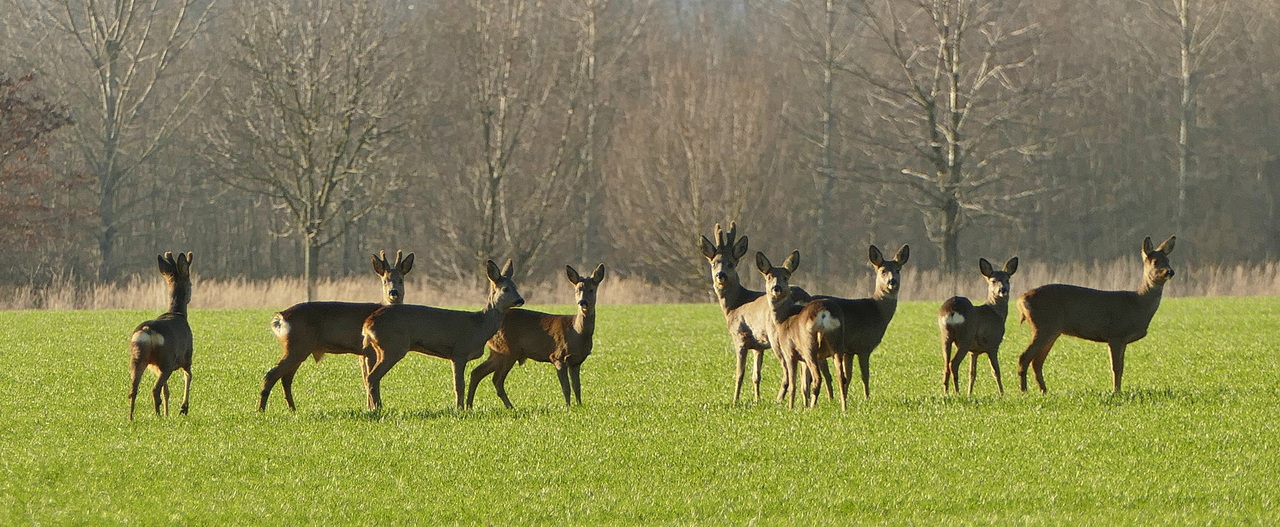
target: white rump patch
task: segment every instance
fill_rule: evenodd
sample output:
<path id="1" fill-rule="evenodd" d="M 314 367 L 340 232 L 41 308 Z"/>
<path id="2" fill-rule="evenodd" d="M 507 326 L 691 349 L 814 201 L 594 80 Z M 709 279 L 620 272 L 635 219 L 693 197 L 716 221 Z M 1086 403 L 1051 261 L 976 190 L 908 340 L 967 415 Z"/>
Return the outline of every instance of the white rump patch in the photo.
<path id="1" fill-rule="evenodd" d="M 841 326 L 840 320 L 832 315 L 829 311 L 824 309 L 816 317 L 814 323 L 815 329 L 825 332 L 835 330 Z"/>
<path id="2" fill-rule="evenodd" d="M 160 346 L 164 346 L 164 336 L 153 331 L 149 328 L 145 328 L 134 333 L 132 338 L 132 342 L 139 346 L 144 346 L 149 345 Z"/>
<path id="3" fill-rule="evenodd" d="M 963 324 L 966 320 L 964 316 L 959 313 L 953 312 L 943 317 L 940 317 L 940 321 L 943 325 L 950 326 L 957 326 Z"/>
<path id="4" fill-rule="evenodd" d="M 271 323 L 271 330 L 278 338 L 282 338 L 289 332 L 290 328 L 289 324 L 284 319 L 280 313 L 276 313 Z"/>

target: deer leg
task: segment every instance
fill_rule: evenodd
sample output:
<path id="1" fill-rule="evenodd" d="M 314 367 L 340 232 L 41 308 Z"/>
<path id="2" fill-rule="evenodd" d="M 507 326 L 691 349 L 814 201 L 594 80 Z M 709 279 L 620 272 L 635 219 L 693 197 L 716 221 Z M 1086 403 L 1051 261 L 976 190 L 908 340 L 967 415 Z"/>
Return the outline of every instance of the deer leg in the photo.
<path id="1" fill-rule="evenodd" d="M 184 395 L 181 408 L 180 409 L 180 415 L 187 415 L 189 411 L 189 399 L 192 376 L 191 368 L 189 367 L 183 368 L 184 378 Z"/>
<path id="2" fill-rule="evenodd" d="M 736 351 L 736 365 L 734 386 L 733 395 L 733 403 L 737 403 L 740 398 L 740 394 L 745 373 L 746 363 L 748 350 L 740 346 Z"/>
<path id="3" fill-rule="evenodd" d="M 942 342 L 942 350 L 944 362 L 943 384 L 944 388 L 944 396 L 948 394 L 950 389 L 952 374 L 951 360 L 952 358 L 952 344 L 949 340 L 944 338 Z"/>
<path id="4" fill-rule="evenodd" d="M 1004 393 L 998 358 L 998 351 L 993 349 L 987 353 L 989 361 L 991 366 L 992 372 L 998 387 L 999 392 L 1002 396 Z"/>
<path id="5" fill-rule="evenodd" d="M 834 384 L 832 381 L 832 377 L 828 361 L 824 359 L 818 359 L 818 368 L 821 374 L 826 387 L 829 399 L 834 401 Z"/>
<path id="6" fill-rule="evenodd" d="M 134 416 L 135 403 L 139 385 L 141 378 L 147 366 L 145 362 L 135 359 L 132 364 L 131 373 L 131 385 L 128 397 L 129 399 L 129 420 L 132 421 Z"/>
<path id="7" fill-rule="evenodd" d="M 389 371 L 404 355 L 404 353 L 398 353 L 391 355 L 384 353 L 379 353 L 378 361 L 370 372 L 367 381 L 369 410 L 377 410 L 382 408 L 382 402 L 380 396 L 380 381 Z"/>
<path id="8" fill-rule="evenodd" d="M 466 392 L 465 379 L 465 369 L 467 358 L 456 358 L 452 360 L 453 365 L 455 400 L 455 404 L 457 409 L 461 410 L 465 409 L 465 396 Z"/>
<path id="9" fill-rule="evenodd" d="M 493 373 L 496 369 L 494 364 L 492 351 L 490 358 L 476 366 L 471 372 L 470 377 L 470 381 L 468 386 L 466 408 L 473 408 L 474 396 L 477 388 L 484 378 Z"/>
<path id="10" fill-rule="evenodd" d="M 970 357 L 969 381 L 968 388 L 968 396 L 972 397 L 976 376 L 976 366 L 978 358 L 978 353 L 969 353 Z M 957 393 L 958 391 L 958 385 L 957 387 Z"/>
<path id="11" fill-rule="evenodd" d="M 296 407 L 292 391 L 293 380 L 301 364 L 295 365 L 293 369 L 286 372 L 281 378 L 281 384 L 284 394 L 287 406 L 291 412 L 296 412 Z"/>
<path id="12" fill-rule="evenodd" d="M 1033 335 L 1030 343 L 1024 352 L 1020 355 L 1018 372 L 1020 379 L 1020 390 L 1025 392 L 1027 388 L 1026 376 L 1028 367 L 1031 366 L 1042 393 L 1046 391 L 1042 374 L 1043 362 L 1049 351 L 1058 338 L 1059 334 L 1042 333 L 1033 329 Z"/>
<path id="13" fill-rule="evenodd" d="M 571 405 L 570 373 L 568 364 L 562 364 L 556 371 L 558 380 L 561 387 L 566 406 L 567 407 Z"/>
<path id="14" fill-rule="evenodd" d="M 869 352 L 865 352 L 857 355 L 864 392 L 864 398 L 869 399 L 870 395 L 869 386 Z"/>
<path id="15" fill-rule="evenodd" d="M 844 381 L 850 376 L 846 368 L 846 363 L 843 354 L 836 354 L 832 356 L 836 366 L 836 375 L 840 385 L 841 397 L 840 401 L 842 410 L 847 409 L 848 383 Z"/>
<path id="16" fill-rule="evenodd" d="M 1124 359 L 1127 343 L 1118 341 L 1109 343 L 1114 387 L 1114 393 L 1120 393 L 1122 378 L 1124 370 Z"/>
<path id="17" fill-rule="evenodd" d="M 173 371 L 164 371 L 160 373 L 157 381 L 152 390 L 154 406 L 157 416 L 161 415 L 162 396 L 163 397 L 164 411 L 164 416 L 168 415 L 167 380 Z"/>
<path id="18" fill-rule="evenodd" d="M 514 408 L 508 396 L 505 386 L 505 381 L 510 371 L 514 365 L 514 363 L 503 362 L 496 365 L 495 372 L 493 378 L 493 383 L 497 394 L 506 408 L 510 409 Z"/>
<path id="19" fill-rule="evenodd" d="M 758 403 L 760 398 L 760 391 L 761 375 L 763 364 L 764 350 L 758 349 L 754 351 L 754 358 L 752 379 L 754 392 L 753 393 L 753 402 Z"/>
<path id="20" fill-rule="evenodd" d="M 287 374 L 296 370 L 305 359 L 305 354 L 301 360 L 290 360 L 288 355 L 280 361 L 264 375 L 264 381 L 260 396 L 259 411 L 264 411 L 266 407 L 269 396 L 277 381 L 279 381 Z M 291 397 L 290 388 L 285 388 L 287 398 Z M 290 407 L 292 410 L 292 403 Z"/>
<path id="21" fill-rule="evenodd" d="M 581 388 L 580 379 L 581 363 L 570 366 L 570 378 L 571 384 L 577 404 L 581 406 L 582 402 L 581 397 Z"/>

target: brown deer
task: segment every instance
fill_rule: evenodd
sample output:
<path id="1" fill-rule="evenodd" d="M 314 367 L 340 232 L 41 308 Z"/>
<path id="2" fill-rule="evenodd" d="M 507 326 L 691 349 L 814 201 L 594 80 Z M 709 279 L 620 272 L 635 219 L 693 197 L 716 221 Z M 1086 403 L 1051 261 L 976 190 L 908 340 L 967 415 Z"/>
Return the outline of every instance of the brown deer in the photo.
<path id="1" fill-rule="evenodd" d="M 187 309 L 192 291 L 190 268 L 193 258 L 193 252 L 179 253 L 176 258 L 171 251 L 158 256 L 158 267 L 168 286 L 170 301 L 169 310 L 155 319 L 144 322 L 135 328 L 130 339 L 131 371 L 131 387 L 129 393 L 129 420 L 133 421 L 135 404 L 139 384 L 144 370 L 151 369 L 158 377 L 152 392 L 156 414 L 160 415 L 162 402 L 165 416 L 169 414 L 169 390 L 167 382 L 171 374 L 180 368 L 184 374 L 184 393 L 180 414 L 185 415 L 189 410 L 189 398 L 192 376 L 193 337 L 187 318 Z"/>
<path id="2" fill-rule="evenodd" d="M 513 408 L 505 389 L 505 380 L 515 363 L 523 365 L 526 359 L 554 364 L 567 407 L 571 402 L 571 391 L 578 404 L 582 405 L 581 396 L 580 371 L 583 362 L 592 351 L 596 314 L 595 309 L 598 287 L 605 276 L 605 264 L 599 264 L 589 278 L 582 276 L 571 266 L 565 265 L 566 277 L 575 289 L 575 298 L 578 309 L 575 315 L 556 315 L 521 309 L 514 309 L 508 312 L 498 331 L 488 342 L 490 353 L 488 359 L 472 370 L 467 395 L 467 408 L 472 407 L 476 388 L 485 377 L 491 374 L 497 394 L 507 408 Z"/>
<path id="3" fill-rule="evenodd" d="M 905 244 L 897 252 L 893 260 L 885 260 L 880 250 L 874 245 L 869 246 L 869 261 L 875 269 L 876 277 L 875 291 L 870 298 L 849 299 L 821 296 L 813 298 L 832 300 L 839 311 L 841 326 L 841 340 L 836 346 L 838 357 L 842 362 L 839 368 L 841 372 L 842 408 L 847 400 L 848 387 L 851 381 L 852 361 L 855 356 L 858 360 L 865 399 L 869 397 L 869 356 L 881 341 L 896 311 L 901 281 L 901 270 L 909 258 L 909 246 Z"/>
<path id="4" fill-rule="evenodd" d="M 764 351 L 772 348 L 765 332 L 773 323 L 772 309 L 764 292 L 751 290 L 741 285 L 737 265 L 748 249 L 748 237 L 736 237 L 736 223 L 731 223 L 727 234 L 717 222 L 715 229 L 717 242 L 713 243 L 703 235 L 701 239 L 701 252 L 710 264 L 713 288 L 725 317 L 728 331 L 737 360 L 733 398 L 734 403 L 739 402 L 748 352 L 754 350 L 754 368 L 752 378 L 755 402 L 759 400 L 762 361 Z M 807 298 L 809 294 L 797 288 L 794 294 L 799 298 Z M 787 386 L 785 379 L 778 396 L 779 400 L 783 399 Z M 822 368 L 828 381 L 830 376 L 824 361 Z"/>
<path id="5" fill-rule="evenodd" d="M 367 381 L 370 409 L 381 409 L 380 381 L 396 363 L 405 357 L 410 350 L 450 360 L 453 364 L 454 388 L 457 408 L 464 408 L 465 385 L 464 378 L 466 362 L 482 357 L 485 344 L 500 328 L 509 309 L 523 305 L 524 301 L 512 280 L 513 266 L 509 259 L 501 271 L 490 259 L 486 264 L 489 292 L 486 306 L 479 312 L 458 311 L 418 305 L 397 304 L 381 307 L 364 322 L 363 331 L 365 347 L 371 347 L 376 355 L 376 361 L 368 374 Z"/>
<path id="6" fill-rule="evenodd" d="M 958 373 L 965 356 L 971 355 L 968 394 L 972 396 L 978 355 L 986 353 L 1000 393 L 1004 394 L 998 358 L 999 347 L 1003 339 L 1009 304 L 1010 279 L 1018 267 L 1018 258 L 1014 257 L 1007 261 L 1002 270 L 995 270 L 989 261 L 984 258 L 979 259 L 979 270 L 988 283 L 988 295 L 985 305 L 974 306 L 968 298 L 960 296 L 953 297 L 944 302 L 939 312 L 938 319 L 944 358 L 944 394 L 948 393 L 953 381 L 956 393 L 960 394 Z M 955 349 L 954 357 L 952 350 L 953 344 Z"/>
<path id="7" fill-rule="evenodd" d="M 327 354 L 360 354 L 362 383 L 367 377 L 374 357 L 372 351 L 363 347 L 362 329 L 365 319 L 383 306 L 402 303 L 404 291 L 404 276 L 413 268 L 414 254 L 403 255 L 402 251 L 397 251 L 394 263 L 387 261 L 385 250 L 371 257 L 372 270 L 382 279 L 383 303 L 321 302 L 301 302 L 274 315 L 270 327 L 284 349 L 279 362 L 265 374 L 258 409 L 264 412 L 270 394 L 277 380 L 281 383 L 289 411 L 296 411 L 292 388 L 294 377 L 301 364 L 310 356 L 318 362 Z"/>
<path id="8" fill-rule="evenodd" d="M 1176 237 L 1172 236 L 1153 250 L 1150 236 L 1145 238 L 1142 245 L 1144 269 L 1143 282 L 1137 291 L 1104 291 L 1072 285 L 1052 284 L 1039 287 L 1024 294 L 1018 301 L 1022 321 L 1029 321 L 1032 329 L 1031 342 L 1019 358 L 1020 387 L 1025 393 L 1027 368 L 1032 367 L 1041 392 L 1047 392 L 1042 371 L 1046 356 L 1060 335 L 1064 334 L 1096 342 L 1107 343 L 1110 351 L 1114 392 L 1120 393 L 1126 345 L 1145 337 L 1149 324 L 1160 304 L 1164 284 L 1175 275 L 1167 256 L 1174 248 Z"/>
<path id="9" fill-rule="evenodd" d="M 839 308 L 833 300 L 818 298 L 798 298 L 788 280 L 799 266 L 799 251 L 793 251 L 784 261 L 782 267 L 774 267 L 762 252 L 756 252 L 756 267 L 766 280 L 766 291 L 772 310 L 774 324 L 767 330 L 768 336 L 784 367 L 783 390 L 790 393 L 789 407 L 794 407 L 796 367 L 800 362 L 805 365 L 805 382 L 804 403 L 807 408 L 817 404 L 822 379 L 820 371 L 827 358 L 837 355 L 835 346 L 840 340 L 840 319 Z M 837 359 L 837 372 L 843 377 L 842 363 Z"/>

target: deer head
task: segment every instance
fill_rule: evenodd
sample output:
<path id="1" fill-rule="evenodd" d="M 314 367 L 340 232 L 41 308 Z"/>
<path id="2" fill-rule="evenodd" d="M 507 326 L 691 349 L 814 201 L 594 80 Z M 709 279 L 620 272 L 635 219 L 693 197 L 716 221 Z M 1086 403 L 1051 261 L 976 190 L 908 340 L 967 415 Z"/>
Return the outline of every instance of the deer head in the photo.
<path id="1" fill-rule="evenodd" d="M 486 260 L 486 269 L 487 277 L 490 282 L 490 290 L 488 298 L 488 306 L 503 310 L 524 305 L 524 301 L 512 280 L 513 270 L 512 260 L 508 259 L 501 271 L 492 260 Z"/>
<path id="2" fill-rule="evenodd" d="M 1173 277 L 1175 273 L 1169 264 L 1168 255 L 1174 248 L 1176 236 L 1171 236 L 1153 250 L 1151 237 L 1146 237 L 1143 242 L 1142 251 L 1144 266 L 1144 280 L 1156 286 L 1161 286 Z"/>
<path id="3" fill-rule="evenodd" d="M 404 275 L 409 273 L 413 266 L 414 260 L 414 254 L 410 253 L 407 257 L 403 257 L 402 251 L 397 251 L 394 264 L 390 263 L 386 257 L 385 251 L 380 251 L 380 254 L 371 256 L 371 264 L 374 272 L 381 277 L 384 296 L 384 303 L 389 305 L 402 303 L 404 290 Z"/>
<path id="4" fill-rule="evenodd" d="M 710 264 L 713 282 L 717 292 L 728 290 L 740 286 L 740 281 L 736 265 L 747 252 L 748 240 L 746 236 L 736 239 L 736 223 L 731 222 L 728 233 L 723 232 L 718 222 L 715 227 L 717 240 L 714 244 L 704 236 L 701 237 L 701 251 Z"/>
<path id="5" fill-rule="evenodd" d="M 581 276 L 572 266 L 566 265 L 566 276 L 568 280 L 575 288 L 575 296 L 576 302 L 582 312 L 587 313 L 593 309 L 596 303 L 598 287 L 605 275 L 605 267 L 602 262 L 595 269 L 590 277 Z"/>
<path id="6" fill-rule="evenodd" d="M 995 270 L 991 264 L 984 258 L 980 258 L 979 263 L 979 268 L 982 275 L 987 279 L 989 291 L 988 302 L 1005 301 L 1008 299 L 1010 291 L 1010 278 L 1016 271 L 1018 267 L 1018 258 L 1014 257 L 1007 261 L 1002 270 Z"/>
<path id="7" fill-rule="evenodd" d="M 769 296 L 772 304 L 777 305 L 787 301 L 791 294 L 791 288 L 789 284 L 789 278 L 798 267 L 799 259 L 799 250 L 792 252 L 784 261 L 782 267 L 773 267 L 768 258 L 761 252 L 756 252 L 756 264 L 759 271 L 766 279 L 766 292 Z"/>
<path id="8" fill-rule="evenodd" d="M 159 271 L 165 279 L 171 292 L 171 312 L 185 312 L 185 307 L 189 303 L 191 295 L 191 282 L 190 267 L 193 261 L 193 252 L 180 253 L 175 257 L 172 252 L 167 252 L 162 255 L 158 255 L 158 265 Z"/>
<path id="9" fill-rule="evenodd" d="M 869 260 L 876 270 L 876 297 L 892 296 L 896 295 L 900 287 L 900 274 L 902 266 L 909 260 L 909 246 L 904 244 L 896 254 L 893 260 L 885 260 L 881 252 L 874 244 L 869 247 Z"/>

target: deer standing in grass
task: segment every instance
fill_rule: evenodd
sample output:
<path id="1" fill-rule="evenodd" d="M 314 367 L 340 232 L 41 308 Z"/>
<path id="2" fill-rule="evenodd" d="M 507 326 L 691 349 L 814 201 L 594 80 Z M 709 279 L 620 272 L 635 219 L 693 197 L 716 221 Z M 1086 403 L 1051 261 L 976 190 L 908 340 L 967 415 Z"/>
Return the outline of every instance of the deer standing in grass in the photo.
<path id="1" fill-rule="evenodd" d="M 789 407 L 794 407 L 797 364 L 804 363 L 805 382 L 804 403 L 806 407 L 816 406 L 821 387 L 820 369 L 828 357 L 837 356 L 837 372 L 841 378 L 847 377 L 834 347 L 840 342 L 841 328 L 839 309 L 833 300 L 821 298 L 797 298 L 789 280 L 799 264 L 799 251 L 793 251 L 784 261 L 782 267 L 774 267 L 762 252 L 756 252 L 756 267 L 766 280 L 766 291 L 772 311 L 774 324 L 767 330 L 768 337 L 780 359 L 784 369 L 783 384 L 785 392 L 790 392 Z"/>
<path id="2" fill-rule="evenodd" d="M 453 366 L 456 407 L 462 410 L 466 393 L 464 379 L 466 362 L 482 357 L 485 344 L 500 328 L 509 309 L 523 305 L 524 301 L 512 280 L 513 266 L 509 259 L 501 270 L 490 259 L 486 264 L 489 292 L 485 307 L 479 312 L 456 311 L 427 306 L 398 304 L 381 307 L 364 322 L 363 333 L 365 346 L 374 349 L 376 360 L 369 373 L 366 381 L 370 409 L 381 409 L 380 381 L 394 365 L 406 356 L 410 350 L 450 360 Z"/>
<path id="3" fill-rule="evenodd" d="M 944 358 L 944 395 L 948 392 L 954 380 L 955 393 L 960 394 L 959 369 L 966 355 L 971 355 L 968 394 L 972 396 L 976 373 L 978 356 L 985 353 L 988 358 L 1000 393 L 1004 394 L 998 358 L 999 347 L 1003 339 L 1009 304 L 1010 279 L 1018 267 L 1018 258 L 1014 257 L 1007 261 L 1002 270 L 995 270 L 989 261 L 983 258 L 979 259 L 979 270 L 988 283 L 988 295 L 985 305 L 974 306 L 968 298 L 959 296 L 953 297 L 944 302 L 939 312 L 938 319 Z M 953 345 L 955 350 L 954 357 L 952 351 Z"/>
<path id="4" fill-rule="evenodd" d="M 1064 334 L 1096 342 L 1107 343 L 1110 351 L 1114 392 L 1120 393 L 1126 345 L 1145 337 L 1149 324 L 1160 304 L 1164 284 L 1175 275 L 1167 256 L 1174 248 L 1176 237 L 1172 236 L 1153 250 L 1150 236 L 1144 239 L 1142 249 L 1144 267 L 1143 282 L 1137 291 L 1104 291 L 1071 285 L 1053 284 L 1042 286 L 1025 293 L 1019 300 L 1021 320 L 1030 322 L 1032 333 L 1031 342 L 1019 358 L 1020 390 L 1027 391 L 1027 368 L 1032 367 L 1041 392 L 1047 392 L 1042 371 L 1046 356 L 1060 335 Z"/>
<path id="5" fill-rule="evenodd" d="M 598 287 L 605 276 L 605 264 L 599 264 L 589 278 L 582 276 L 571 266 L 565 265 L 566 277 L 575 289 L 575 298 L 578 309 L 574 315 L 556 315 L 520 309 L 509 310 L 497 333 L 488 342 L 490 353 L 488 359 L 472 370 L 467 395 L 467 408 L 472 407 L 476 388 L 485 377 L 491 374 L 497 394 L 507 408 L 513 408 L 505 389 L 505 379 L 515 364 L 523 364 L 527 359 L 554 364 L 566 404 L 571 406 L 571 391 L 578 404 L 582 405 L 581 396 L 580 371 L 583 362 L 592 351 L 596 314 L 595 309 Z"/>
<path id="6" fill-rule="evenodd" d="M 718 223 L 715 227 L 717 242 L 713 243 L 702 235 L 700 249 L 710 265 L 714 291 L 724 314 L 729 334 L 737 360 L 733 396 L 734 404 L 739 401 L 749 351 L 755 350 L 752 380 L 754 387 L 754 400 L 758 402 L 760 393 L 760 377 L 764 351 L 772 348 L 766 332 L 774 323 L 772 309 L 765 293 L 748 289 L 741 285 L 737 269 L 738 263 L 748 250 L 748 237 L 736 237 L 736 224 L 731 222 L 729 230 L 726 234 Z M 809 294 L 797 288 L 794 292 L 797 298 L 807 298 Z M 783 399 L 788 385 L 784 379 L 778 398 Z M 821 369 L 829 382 L 830 375 L 824 361 Z"/>
<path id="7" fill-rule="evenodd" d="M 852 361 L 855 356 L 858 360 L 865 399 L 869 397 L 869 356 L 880 343 L 896 311 L 901 281 L 901 270 L 909 258 L 909 246 L 905 244 L 897 251 L 893 260 L 885 260 L 880 250 L 874 245 L 870 245 L 868 256 L 876 274 L 875 290 L 870 298 L 847 299 L 815 295 L 815 299 L 831 300 L 839 311 L 841 326 L 841 338 L 836 348 L 842 374 L 840 378 L 842 409 L 846 404 L 848 388 L 851 381 Z"/>
<path id="8" fill-rule="evenodd" d="M 193 256 L 192 252 L 180 253 L 175 257 L 171 251 L 158 256 L 158 267 L 168 286 L 170 302 L 169 310 L 155 319 L 146 321 L 137 326 L 131 336 L 129 345 L 131 358 L 131 385 L 129 393 L 129 420 L 133 420 L 135 403 L 139 385 L 144 370 L 151 369 L 158 377 L 152 393 L 156 414 L 160 415 L 162 402 L 165 416 L 169 414 L 169 390 L 167 382 L 171 374 L 180 368 L 184 374 L 184 392 L 180 414 L 185 415 L 189 410 L 189 398 L 192 376 L 193 337 L 187 318 L 187 306 L 190 300 L 192 289 L 190 271 Z"/>
<path id="9" fill-rule="evenodd" d="M 404 277 L 413 267 L 414 253 L 405 256 L 398 250 L 394 263 L 387 260 L 385 251 L 371 257 L 372 270 L 382 279 L 383 303 L 319 302 L 302 302 L 275 314 L 270 327 L 283 347 L 283 353 L 278 363 L 265 374 L 258 409 L 264 412 L 270 393 L 278 380 L 281 384 L 289 411 L 296 411 L 292 388 L 294 377 L 301 364 L 311 355 L 318 363 L 325 354 L 360 354 L 362 383 L 366 380 L 374 359 L 372 351 L 363 347 L 362 329 L 365 320 L 382 306 L 403 303 Z"/>

